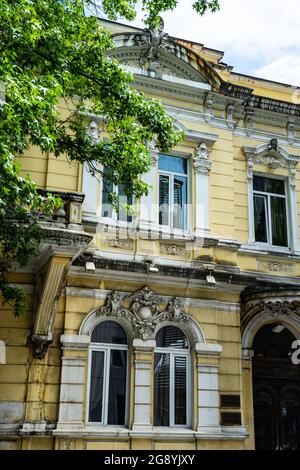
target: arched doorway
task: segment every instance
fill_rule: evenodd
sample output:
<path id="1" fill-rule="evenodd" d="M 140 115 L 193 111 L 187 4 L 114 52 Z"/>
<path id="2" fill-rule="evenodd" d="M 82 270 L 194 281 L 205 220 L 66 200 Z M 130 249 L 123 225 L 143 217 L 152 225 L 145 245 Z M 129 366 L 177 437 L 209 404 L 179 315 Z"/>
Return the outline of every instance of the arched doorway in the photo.
<path id="1" fill-rule="evenodd" d="M 300 366 L 293 365 L 291 357 L 292 353 L 292 345 L 295 339 L 291 332 L 281 324 L 272 323 L 262 327 L 256 335 L 253 344 L 254 355 L 253 360 L 253 383 L 254 405 L 255 443 L 257 450 L 300 450 Z"/>

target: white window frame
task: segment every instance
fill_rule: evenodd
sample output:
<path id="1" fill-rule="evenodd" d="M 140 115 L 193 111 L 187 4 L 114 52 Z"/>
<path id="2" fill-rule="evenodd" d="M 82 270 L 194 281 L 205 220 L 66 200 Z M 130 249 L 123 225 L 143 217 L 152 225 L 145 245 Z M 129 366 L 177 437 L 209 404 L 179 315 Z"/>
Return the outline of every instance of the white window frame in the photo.
<path id="1" fill-rule="evenodd" d="M 187 170 L 186 174 L 162 170 L 158 170 L 158 223 L 160 230 L 165 231 L 171 231 L 175 233 L 183 233 L 187 232 L 190 226 L 190 203 L 191 197 L 190 180 L 191 182 L 190 173 L 190 161 L 188 155 L 174 154 L 160 154 L 163 156 L 170 157 L 179 158 L 187 160 Z M 186 213 L 186 220 L 185 227 L 181 228 L 174 228 L 173 222 L 174 206 L 174 177 L 178 176 L 181 177 L 186 177 L 187 183 L 187 190 Z M 169 202 L 168 221 L 168 225 L 162 225 L 159 223 L 160 201 L 159 202 L 160 190 L 160 175 L 169 177 Z"/>
<path id="2" fill-rule="evenodd" d="M 113 206 L 112 208 L 112 212 L 111 216 L 106 217 L 102 215 L 103 209 L 103 196 L 104 182 L 104 178 L 102 174 L 101 178 L 100 191 L 100 219 L 102 223 L 108 225 L 112 225 L 122 227 L 132 227 L 136 225 L 136 217 L 133 213 L 132 218 L 132 222 L 118 220 L 118 215 L 116 210 Z M 118 196 L 119 198 L 119 189 L 118 185 L 113 184 L 113 192 L 115 192 Z M 132 206 L 136 207 L 135 197 L 132 197 Z"/>
<path id="3" fill-rule="evenodd" d="M 191 402 L 192 404 L 191 395 L 191 364 L 190 349 L 166 348 L 155 348 L 154 354 L 168 354 L 170 357 L 170 366 L 169 389 L 169 426 L 163 426 L 163 428 L 191 428 Z M 186 357 L 186 394 L 187 398 L 186 413 L 186 425 L 179 424 L 175 424 L 175 357 Z M 155 412 L 155 408 L 154 410 L 155 403 L 153 399 L 153 415 Z M 155 427 L 161 427 L 160 425 Z"/>
<path id="4" fill-rule="evenodd" d="M 86 421 L 89 426 L 102 426 L 119 427 L 123 428 L 127 426 L 128 420 L 128 409 L 129 387 L 129 351 L 128 344 L 126 345 L 107 343 L 94 343 L 96 342 L 90 344 L 88 364 L 88 381 L 87 394 Z M 126 369 L 126 385 L 125 404 L 126 404 L 124 425 L 108 425 L 108 402 L 109 396 L 110 374 L 110 359 L 112 350 L 121 350 L 127 352 Z M 102 399 L 102 414 L 101 421 L 97 422 L 89 421 L 90 396 L 91 386 L 92 360 L 92 352 L 104 352 L 103 390 Z"/>
<path id="5" fill-rule="evenodd" d="M 294 224 L 294 219 L 291 215 L 291 210 L 289 186 L 288 178 L 283 176 L 272 175 L 265 173 L 255 172 L 251 181 L 251 185 L 249 193 L 249 205 L 250 211 L 249 215 L 250 219 L 250 244 L 253 244 L 259 248 L 273 251 L 290 252 L 291 248 L 291 230 L 289 222 L 290 217 Z M 271 196 L 273 196 L 285 199 L 286 215 L 287 237 L 287 246 L 272 245 L 272 231 L 271 208 Z M 255 234 L 254 204 L 254 196 L 256 195 L 263 197 L 266 202 L 265 202 L 267 218 L 267 235 L 268 241 L 267 243 L 256 241 Z M 254 190 L 254 177 L 256 176 L 271 179 L 275 179 L 284 181 L 285 192 L 285 196 L 277 194 Z"/>

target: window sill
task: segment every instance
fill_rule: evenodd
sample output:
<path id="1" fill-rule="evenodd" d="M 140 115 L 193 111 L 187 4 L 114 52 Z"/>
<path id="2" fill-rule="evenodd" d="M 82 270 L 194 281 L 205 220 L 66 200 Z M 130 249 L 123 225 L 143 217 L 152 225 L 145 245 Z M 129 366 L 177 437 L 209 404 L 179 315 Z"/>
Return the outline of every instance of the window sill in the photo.
<path id="1" fill-rule="evenodd" d="M 95 437 L 100 438 L 98 437 L 105 438 L 130 438 L 130 430 L 124 426 L 106 426 L 89 424 L 83 429 L 78 428 L 78 430 L 74 429 L 67 429 L 67 428 L 60 430 L 55 430 L 53 434 L 58 435 L 69 435 L 81 437 Z"/>
<path id="2" fill-rule="evenodd" d="M 163 240 L 167 240 L 170 239 L 175 241 L 176 240 L 181 240 L 194 241 L 195 239 L 195 233 L 190 230 L 176 229 L 172 229 L 168 227 L 160 226 L 158 226 L 158 230 L 160 235 L 162 236 L 158 237 Z"/>
<path id="3" fill-rule="evenodd" d="M 240 251 L 260 254 L 289 255 L 293 256 L 293 252 L 290 248 L 280 247 L 276 247 L 271 245 L 255 243 L 250 243 L 248 244 L 241 245 L 239 252 Z"/>
<path id="4" fill-rule="evenodd" d="M 53 435 L 60 436 L 68 436 L 72 437 L 106 439 L 113 439 L 117 438 L 122 439 L 147 439 L 163 441 L 181 441 L 210 440 L 243 440 L 248 439 L 249 435 L 244 427 L 240 427 L 220 428 L 220 432 L 196 432 L 192 429 L 186 428 L 150 427 L 147 426 L 143 429 L 142 425 L 139 430 L 130 430 L 125 427 L 87 425 L 85 429 L 80 428 L 76 429 L 72 427 L 68 428 L 67 426 L 62 429 L 53 431 Z"/>

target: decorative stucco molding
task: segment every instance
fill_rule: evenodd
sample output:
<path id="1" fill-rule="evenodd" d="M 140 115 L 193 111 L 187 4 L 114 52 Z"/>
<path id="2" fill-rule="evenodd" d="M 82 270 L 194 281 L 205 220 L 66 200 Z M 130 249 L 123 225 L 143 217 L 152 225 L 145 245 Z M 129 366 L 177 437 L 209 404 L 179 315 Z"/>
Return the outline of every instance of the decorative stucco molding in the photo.
<path id="1" fill-rule="evenodd" d="M 105 239 L 103 242 L 103 244 L 108 246 L 112 248 L 117 248 L 122 249 L 133 250 L 134 246 L 134 241 L 131 239 L 119 239 L 115 238 L 117 239 Z"/>
<path id="2" fill-rule="evenodd" d="M 252 354 L 252 345 L 256 334 L 266 324 L 278 323 L 283 325 L 287 328 L 294 334 L 296 338 L 300 338 L 300 297 L 296 289 L 289 291 L 287 286 L 286 291 L 282 290 L 276 291 L 257 291 L 255 290 L 251 293 L 245 293 L 241 295 L 243 299 L 241 313 L 242 342 L 243 354 L 244 359 L 250 359 Z"/>
<path id="3" fill-rule="evenodd" d="M 260 145 L 257 147 L 250 147 L 244 146 L 243 151 L 247 158 L 248 166 L 248 179 L 253 178 L 253 170 L 255 164 L 266 165 L 270 169 L 284 168 L 290 170 L 291 176 L 295 175 L 292 172 L 300 161 L 300 157 L 293 155 L 289 154 L 286 150 L 279 146 L 277 139 L 273 139 L 267 144 Z"/>
<path id="4" fill-rule="evenodd" d="M 195 170 L 197 173 L 201 173 L 207 175 L 211 172 L 212 165 L 212 161 L 210 159 L 210 152 L 207 147 L 205 143 L 201 143 L 198 148 L 196 152 L 196 154 L 194 158 L 194 166 Z"/>
<path id="5" fill-rule="evenodd" d="M 183 246 L 175 244 L 160 244 L 160 253 L 173 256 L 181 256 L 186 257 L 189 253 L 185 246 Z"/>
<path id="6" fill-rule="evenodd" d="M 257 260 L 257 267 L 259 270 L 269 272 L 269 271 L 274 272 L 294 272 L 296 268 L 296 264 L 290 264 L 279 262 L 273 261 Z"/>
<path id="7" fill-rule="evenodd" d="M 90 334 L 97 323 L 97 317 L 99 323 L 99 317 L 114 317 L 122 322 L 127 331 L 131 331 L 132 336 L 137 339 L 142 339 L 143 341 L 154 340 L 157 331 L 163 324 L 178 323 L 191 339 L 196 343 L 205 343 L 204 335 L 200 327 L 192 317 L 183 310 L 183 300 L 177 297 L 169 300 L 165 309 L 161 311 L 160 306 L 164 301 L 148 287 L 144 288 L 134 293 L 124 297 L 117 292 L 111 292 L 107 297 L 104 306 L 93 311 L 84 321 L 80 330 L 81 334 Z M 130 300 L 130 307 L 123 305 Z"/>

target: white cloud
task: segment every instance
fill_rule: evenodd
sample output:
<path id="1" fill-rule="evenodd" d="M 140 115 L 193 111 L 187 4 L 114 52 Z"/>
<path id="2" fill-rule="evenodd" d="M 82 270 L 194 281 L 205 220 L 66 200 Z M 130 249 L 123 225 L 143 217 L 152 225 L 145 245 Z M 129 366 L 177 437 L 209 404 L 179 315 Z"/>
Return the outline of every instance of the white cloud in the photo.
<path id="1" fill-rule="evenodd" d="M 169 34 L 204 44 L 208 47 L 225 51 L 224 61 L 234 66 L 237 72 L 253 74 L 267 74 L 268 79 L 300 84 L 299 64 L 300 48 L 300 36 L 299 32 L 300 16 L 299 0 L 247 0 L 220 0 L 221 10 L 213 14 L 209 13 L 202 17 L 198 16 L 192 9 L 192 0 L 179 0 L 177 9 L 164 15 L 165 29 Z M 142 14 L 139 14 L 136 25 L 142 26 Z M 281 68 L 281 64 L 290 69 L 285 72 Z"/>
<path id="2" fill-rule="evenodd" d="M 292 55 L 287 56 L 277 60 L 256 70 L 255 74 L 260 77 L 271 80 L 273 80 L 293 85 L 300 86 L 300 57 L 296 57 Z"/>

